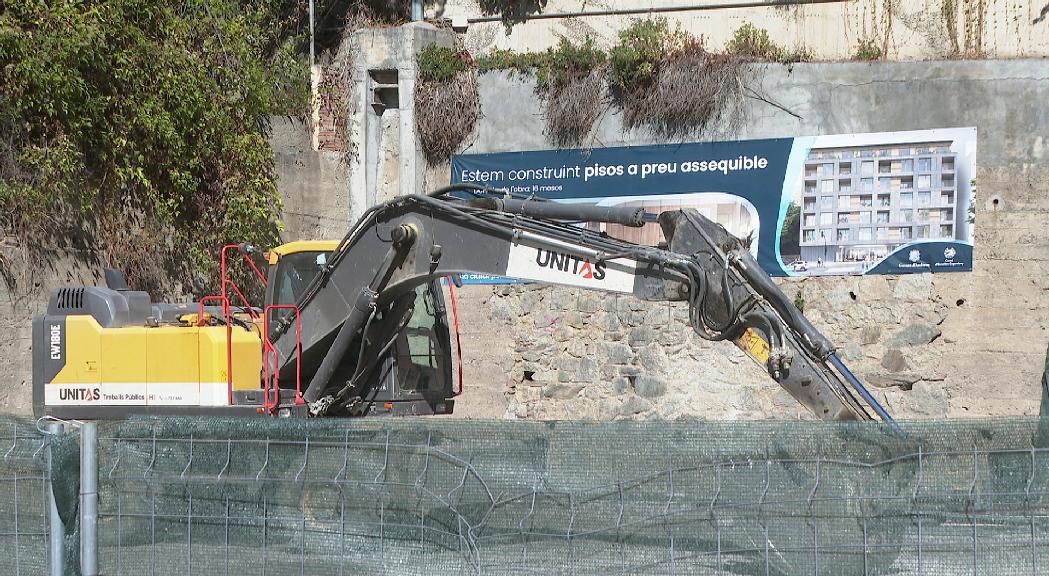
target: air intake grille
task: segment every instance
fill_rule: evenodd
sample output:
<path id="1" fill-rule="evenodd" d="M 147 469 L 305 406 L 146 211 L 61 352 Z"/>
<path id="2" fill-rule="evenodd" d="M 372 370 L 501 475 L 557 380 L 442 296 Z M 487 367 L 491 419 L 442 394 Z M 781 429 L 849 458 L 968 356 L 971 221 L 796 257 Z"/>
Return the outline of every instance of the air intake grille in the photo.
<path id="1" fill-rule="evenodd" d="M 58 308 L 70 310 L 80 310 L 83 306 L 83 302 L 84 288 L 63 288 L 59 290 L 57 302 Z"/>

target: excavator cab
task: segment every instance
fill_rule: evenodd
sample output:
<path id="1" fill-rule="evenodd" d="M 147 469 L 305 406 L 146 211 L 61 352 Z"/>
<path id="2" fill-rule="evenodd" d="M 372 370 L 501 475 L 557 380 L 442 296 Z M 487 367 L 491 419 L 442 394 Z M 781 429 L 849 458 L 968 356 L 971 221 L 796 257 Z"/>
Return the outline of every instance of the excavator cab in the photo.
<path id="1" fill-rule="evenodd" d="M 377 311 L 372 325 L 366 334 L 370 346 L 382 346 L 386 351 L 372 361 L 371 379 L 374 383 L 346 415 L 416 415 L 447 414 L 453 412 L 455 392 L 452 380 L 450 338 L 444 295 L 439 279 L 416 288 Z M 302 299 L 307 289 L 327 267 L 329 255 L 339 246 L 337 241 L 295 241 L 275 248 L 264 254 L 269 267 L 265 299 L 268 326 L 293 321 L 294 305 Z M 360 353 L 361 343 L 358 337 L 336 374 L 345 381 L 352 379 L 362 363 L 368 360 Z M 279 383 L 285 389 L 295 386 L 296 382 L 286 378 Z M 308 381 L 313 372 L 305 372 L 300 375 L 301 381 Z"/>

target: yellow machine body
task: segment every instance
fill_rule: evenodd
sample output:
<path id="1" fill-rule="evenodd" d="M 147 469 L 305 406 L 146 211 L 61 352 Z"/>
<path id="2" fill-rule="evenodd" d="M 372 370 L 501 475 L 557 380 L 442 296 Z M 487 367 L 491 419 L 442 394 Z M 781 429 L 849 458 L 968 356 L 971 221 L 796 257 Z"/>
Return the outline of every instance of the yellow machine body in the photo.
<path id="1" fill-rule="evenodd" d="M 72 315 L 65 318 L 65 364 L 45 386 L 45 402 L 49 405 L 155 405 L 178 406 L 229 406 L 229 384 L 235 390 L 259 389 L 261 385 L 261 339 L 255 332 L 235 325 L 230 332 L 232 363 L 232 378 L 228 378 L 227 331 L 224 326 L 141 326 L 104 328 L 90 315 Z"/>
<path id="2" fill-rule="evenodd" d="M 115 417 L 136 413 L 193 413 L 195 408 L 209 409 L 238 408 L 231 413 L 254 412 L 264 403 L 262 320 L 237 311 L 236 320 L 229 329 L 211 306 L 211 317 L 199 322 L 197 304 L 155 304 L 145 292 L 95 287 L 67 287 L 54 290 L 47 313 L 33 319 L 33 391 L 35 412 L 70 417 Z M 295 241 L 271 249 L 264 258 L 273 271 L 285 255 L 330 252 L 338 246 L 339 241 Z"/>

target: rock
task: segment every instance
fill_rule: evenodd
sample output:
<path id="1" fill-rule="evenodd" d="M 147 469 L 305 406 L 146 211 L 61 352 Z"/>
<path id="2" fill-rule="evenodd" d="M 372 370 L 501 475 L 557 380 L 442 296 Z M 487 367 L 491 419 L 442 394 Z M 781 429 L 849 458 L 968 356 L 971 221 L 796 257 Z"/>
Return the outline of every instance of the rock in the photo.
<path id="1" fill-rule="evenodd" d="M 502 418 L 507 420 L 524 419 L 528 417 L 528 406 L 512 401 L 511 401 L 504 412 Z"/>
<path id="2" fill-rule="evenodd" d="M 583 316 L 574 310 L 569 310 L 562 315 L 559 321 L 575 328 L 581 328 L 584 324 Z"/>
<path id="3" fill-rule="evenodd" d="M 885 353 L 881 360 L 882 367 L 891 372 L 902 372 L 908 369 L 909 366 L 903 353 L 898 348 L 889 348 Z"/>
<path id="4" fill-rule="evenodd" d="M 644 323 L 645 313 L 642 311 L 633 310 L 627 307 L 621 307 L 617 314 L 619 321 L 624 324 L 630 326 L 639 326 Z"/>
<path id="5" fill-rule="evenodd" d="M 898 348 L 908 346 L 927 344 L 940 336 L 941 330 L 936 326 L 925 323 L 911 323 L 896 333 L 886 342 L 889 346 Z"/>
<path id="6" fill-rule="evenodd" d="M 560 311 L 566 309 L 565 301 L 565 296 L 562 289 L 553 288 L 547 295 L 545 299 L 548 308 L 552 311 Z"/>
<path id="7" fill-rule="evenodd" d="M 580 295 L 577 304 L 578 311 L 584 313 L 593 313 L 598 312 L 601 308 L 601 296 L 593 293 L 585 293 Z"/>
<path id="8" fill-rule="evenodd" d="M 915 383 L 921 380 L 921 375 L 910 373 L 895 373 L 893 374 L 874 374 L 868 375 L 865 379 L 866 383 L 872 386 L 880 388 L 899 388 L 903 390 L 911 390 Z"/>
<path id="9" fill-rule="evenodd" d="M 643 347 L 654 341 L 656 337 L 656 333 L 652 328 L 646 327 L 637 327 L 630 330 L 627 340 L 632 347 Z"/>
<path id="10" fill-rule="evenodd" d="M 603 343 L 601 346 L 603 354 L 609 363 L 616 364 L 626 364 L 632 361 L 634 357 L 634 353 L 630 346 L 620 343 Z"/>
<path id="11" fill-rule="evenodd" d="M 651 326 L 665 326 L 669 325 L 673 322 L 671 312 L 669 308 L 665 306 L 658 306 L 650 310 L 645 314 L 644 325 Z"/>
<path id="12" fill-rule="evenodd" d="M 864 356 L 862 348 L 855 346 L 848 346 L 840 351 L 840 356 L 843 360 L 852 361 L 860 361 Z"/>
<path id="13" fill-rule="evenodd" d="M 842 287 L 828 292 L 825 297 L 825 305 L 831 310 L 841 310 L 847 307 L 853 303 L 853 299 L 850 295 L 850 289 Z"/>
<path id="14" fill-rule="evenodd" d="M 648 401 L 635 395 L 632 395 L 627 397 L 617 410 L 618 415 L 623 416 L 632 416 L 649 410 L 652 408 L 652 404 Z"/>
<path id="15" fill-rule="evenodd" d="M 491 298 L 489 301 L 489 308 L 494 319 L 509 325 L 514 323 L 517 319 L 510 304 L 503 298 Z"/>
<path id="16" fill-rule="evenodd" d="M 630 377 L 634 377 L 638 376 L 642 373 L 641 369 L 635 366 L 621 366 L 619 369 L 619 373 L 624 376 Z"/>
<path id="17" fill-rule="evenodd" d="M 575 330 L 572 329 L 566 326 L 561 326 L 554 329 L 553 333 L 553 337 L 554 341 L 559 342 L 565 342 L 571 339 L 575 336 Z"/>
<path id="18" fill-rule="evenodd" d="M 645 371 L 651 373 L 664 373 L 668 366 L 669 358 L 663 347 L 657 344 L 652 344 L 640 350 L 638 356 L 641 364 Z"/>
<path id="19" fill-rule="evenodd" d="M 541 301 L 541 296 L 534 291 L 530 290 L 519 295 L 519 305 L 522 311 L 526 313 L 529 313 L 536 309 L 536 308 Z"/>
<path id="20" fill-rule="evenodd" d="M 595 323 L 597 328 L 604 332 L 618 330 L 620 327 L 620 323 L 618 317 L 613 313 L 602 313 L 596 317 Z"/>
<path id="21" fill-rule="evenodd" d="M 562 356 L 557 363 L 559 371 L 557 379 L 561 382 L 592 382 L 596 380 L 598 376 L 600 368 L 596 361 L 591 358 L 575 358 L 568 356 Z"/>
<path id="22" fill-rule="evenodd" d="M 536 386 L 519 386 L 516 388 L 515 397 L 516 401 L 520 403 L 527 403 L 539 401 L 542 397 L 542 387 Z"/>
<path id="23" fill-rule="evenodd" d="M 643 374 L 637 377 L 635 386 L 638 395 L 648 398 L 654 398 L 663 395 L 666 391 L 667 385 L 663 380 L 647 375 Z"/>
<path id="24" fill-rule="evenodd" d="M 618 394 L 622 394 L 630 390 L 632 386 L 629 378 L 620 376 L 612 379 L 611 383 L 613 391 Z"/>
<path id="25" fill-rule="evenodd" d="M 868 345 L 877 343 L 881 333 L 881 327 L 878 325 L 868 325 L 863 327 L 860 333 L 861 344 Z"/>
<path id="26" fill-rule="evenodd" d="M 579 393 L 584 387 L 582 384 L 575 384 L 555 383 L 542 387 L 542 395 L 544 398 L 557 399 L 568 399 L 577 397 Z"/>
<path id="27" fill-rule="evenodd" d="M 927 300 L 931 297 L 933 282 L 933 277 L 931 273 L 923 273 L 921 274 L 913 274 L 903 275 L 898 278 L 893 291 L 894 298 L 905 301 L 912 302 Z"/>

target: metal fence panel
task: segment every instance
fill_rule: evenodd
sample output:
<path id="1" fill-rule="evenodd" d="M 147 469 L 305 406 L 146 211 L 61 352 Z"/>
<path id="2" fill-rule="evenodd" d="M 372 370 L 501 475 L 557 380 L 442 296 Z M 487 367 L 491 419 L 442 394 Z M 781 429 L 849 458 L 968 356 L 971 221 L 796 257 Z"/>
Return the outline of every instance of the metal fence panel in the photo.
<path id="1" fill-rule="evenodd" d="M 878 426 L 811 422 L 743 423 L 681 422 L 484 422 L 431 418 L 345 421 L 304 421 L 165 419 L 105 424 L 99 436 L 99 572 L 109 575 L 200 574 L 623 574 L 1038 574 L 1045 570 L 1049 525 L 1049 436 L 1038 419 L 904 423 L 906 439 Z"/>
<path id="2" fill-rule="evenodd" d="M 31 420 L 0 416 L 0 572 L 17 576 L 48 575 L 48 516 L 49 506 L 48 495 L 50 491 L 47 463 L 47 437 L 37 430 Z"/>

